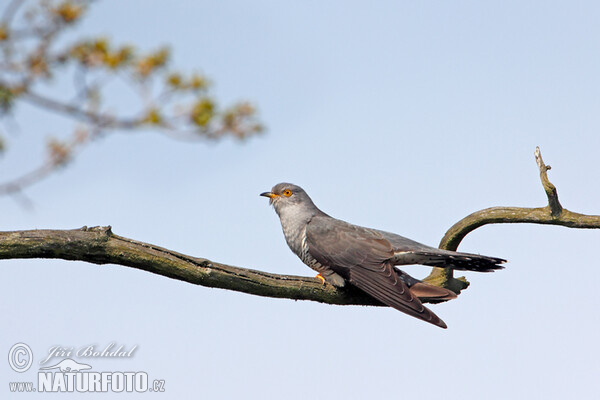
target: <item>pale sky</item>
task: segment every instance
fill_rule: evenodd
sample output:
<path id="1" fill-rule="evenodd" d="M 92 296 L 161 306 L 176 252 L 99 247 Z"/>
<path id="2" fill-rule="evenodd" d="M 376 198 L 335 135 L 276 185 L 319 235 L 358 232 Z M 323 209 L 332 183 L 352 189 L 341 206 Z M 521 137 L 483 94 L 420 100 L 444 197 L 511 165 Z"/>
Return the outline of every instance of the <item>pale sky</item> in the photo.
<path id="1" fill-rule="evenodd" d="M 0 198 L 3 230 L 111 225 L 116 234 L 219 262 L 276 273 L 315 276 L 286 246 L 276 214 L 259 194 L 282 180 L 301 185 L 324 212 L 353 223 L 394 232 L 436 247 L 447 228 L 468 214 L 490 206 L 544 206 L 546 201 L 532 152 L 539 145 L 564 208 L 583 213 L 600 214 L 597 155 L 600 145 L 600 6 L 597 2 L 505 1 L 352 2 L 138 1 L 113 2 L 104 0 L 95 5 L 75 33 L 109 35 L 117 42 L 135 42 L 147 50 L 171 43 L 175 65 L 204 72 L 215 82 L 215 93 L 223 104 L 246 98 L 257 105 L 268 132 L 241 144 L 228 140 L 213 145 L 176 142 L 156 132 L 114 133 L 91 145 L 68 168 L 25 191 L 35 206 L 29 211 L 11 198 Z M 14 343 L 25 342 L 34 352 L 34 368 L 19 375 L 2 362 L 0 398 L 9 394 L 6 382 L 37 380 L 38 363 L 52 347 L 104 347 L 112 342 L 137 349 L 132 359 L 87 360 L 99 371 L 146 371 L 151 379 L 165 379 L 165 393 L 139 395 L 164 398 L 251 399 L 361 398 L 472 399 L 592 398 L 598 394 L 600 310 L 596 293 L 600 272 L 597 252 L 600 232 L 551 226 L 517 224 L 485 226 L 470 233 L 458 249 L 508 259 L 507 269 L 491 274 L 464 273 L 472 284 L 457 300 L 431 307 L 450 327 L 445 331 L 389 308 L 345 306 L 266 298 L 196 286 L 126 267 L 54 260 L 5 260 L 0 288 L 0 351 L 6 354 Z M 1 159 L 0 180 L 5 181 L 42 156 L 43 137 L 71 127 L 65 121 L 23 105 L 16 114 L 20 132 L 9 135 L 12 151 Z M 406 271 L 420 278 L 428 274 L 428 267 L 408 266 Z M 90 397 L 110 398 L 124 395 L 105 393 Z M 38 393 L 14 398 L 44 398 Z"/>

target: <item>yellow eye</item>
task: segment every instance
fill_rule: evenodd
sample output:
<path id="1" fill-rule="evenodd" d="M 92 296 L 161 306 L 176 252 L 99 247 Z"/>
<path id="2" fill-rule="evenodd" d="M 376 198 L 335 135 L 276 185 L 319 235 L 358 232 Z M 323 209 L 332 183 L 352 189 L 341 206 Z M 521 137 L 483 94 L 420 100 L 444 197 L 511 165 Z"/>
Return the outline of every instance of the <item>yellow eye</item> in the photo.
<path id="1" fill-rule="evenodd" d="M 282 194 L 287 197 L 290 197 L 292 194 L 291 190 L 287 189 L 283 191 Z"/>

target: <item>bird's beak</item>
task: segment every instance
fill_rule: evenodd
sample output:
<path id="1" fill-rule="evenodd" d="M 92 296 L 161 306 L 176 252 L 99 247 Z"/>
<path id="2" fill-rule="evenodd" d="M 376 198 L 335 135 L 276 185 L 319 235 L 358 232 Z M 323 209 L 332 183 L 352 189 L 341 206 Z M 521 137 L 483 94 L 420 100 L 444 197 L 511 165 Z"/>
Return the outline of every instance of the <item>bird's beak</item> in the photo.
<path id="1" fill-rule="evenodd" d="M 266 197 L 270 197 L 268 198 L 272 199 L 280 196 L 271 192 L 264 192 L 259 195 L 261 196 Z"/>
<path id="2" fill-rule="evenodd" d="M 270 192 L 264 192 L 259 195 L 261 196 L 270 198 L 269 199 L 269 204 L 272 206 L 276 198 L 279 198 L 280 196 L 274 193 Z"/>

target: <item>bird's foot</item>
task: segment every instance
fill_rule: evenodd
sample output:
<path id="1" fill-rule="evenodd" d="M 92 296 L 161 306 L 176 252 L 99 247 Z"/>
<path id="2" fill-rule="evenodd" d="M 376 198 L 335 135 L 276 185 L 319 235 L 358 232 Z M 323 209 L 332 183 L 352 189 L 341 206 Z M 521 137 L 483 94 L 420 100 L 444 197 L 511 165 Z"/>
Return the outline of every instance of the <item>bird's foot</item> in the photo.
<path id="1" fill-rule="evenodd" d="M 326 282 L 325 278 L 324 278 L 320 273 L 316 275 L 316 279 L 317 277 L 322 283 L 324 287 L 326 283 Z"/>

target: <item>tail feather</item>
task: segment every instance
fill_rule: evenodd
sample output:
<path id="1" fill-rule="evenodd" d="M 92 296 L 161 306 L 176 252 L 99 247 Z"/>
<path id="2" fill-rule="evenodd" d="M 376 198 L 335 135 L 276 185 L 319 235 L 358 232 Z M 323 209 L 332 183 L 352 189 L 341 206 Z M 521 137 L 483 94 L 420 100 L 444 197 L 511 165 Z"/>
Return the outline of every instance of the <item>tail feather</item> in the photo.
<path id="1" fill-rule="evenodd" d="M 402 265 L 419 264 L 436 267 L 445 267 L 460 270 L 467 270 L 483 272 L 488 272 L 504 268 L 499 264 L 503 264 L 506 260 L 499 258 L 483 256 L 476 254 L 458 252 L 440 249 L 426 245 L 393 233 L 377 230 L 372 230 L 378 233 L 390 243 L 394 252 L 394 265 Z"/>
<path id="2" fill-rule="evenodd" d="M 393 261 L 395 265 L 401 265 L 418 264 L 436 267 L 450 268 L 458 270 L 465 270 L 481 272 L 489 272 L 505 268 L 501 265 L 507 261 L 499 258 L 478 255 L 474 254 L 457 252 L 432 248 L 432 251 L 407 251 L 395 252 Z"/>

